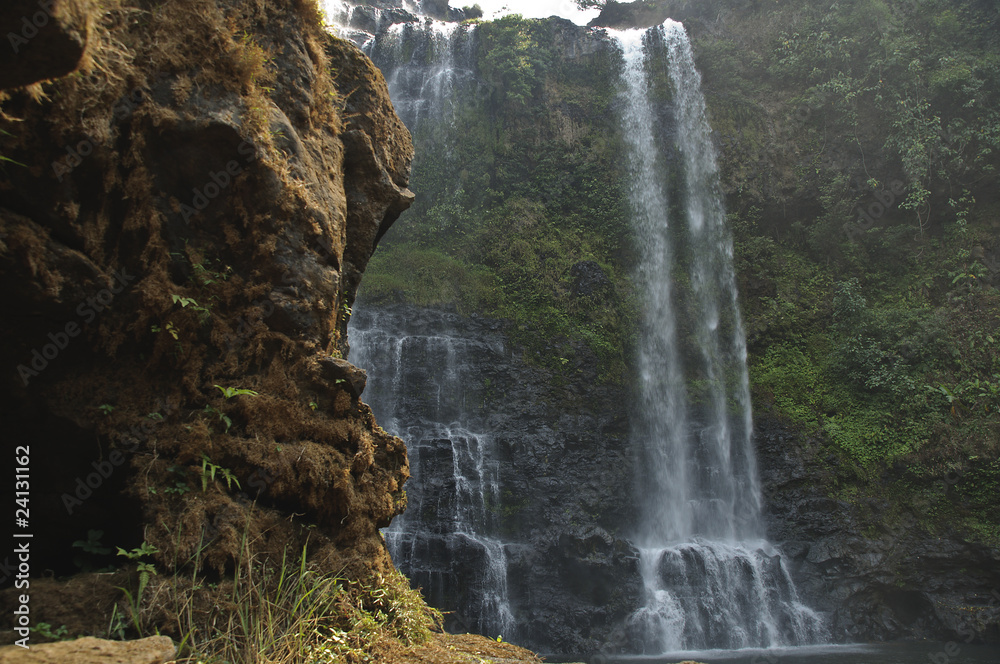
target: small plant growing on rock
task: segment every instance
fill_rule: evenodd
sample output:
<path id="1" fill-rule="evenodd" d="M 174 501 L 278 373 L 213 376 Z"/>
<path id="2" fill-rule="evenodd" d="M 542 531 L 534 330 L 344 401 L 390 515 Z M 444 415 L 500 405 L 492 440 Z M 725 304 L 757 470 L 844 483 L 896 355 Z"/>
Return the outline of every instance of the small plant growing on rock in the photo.
<path id="1" fill-rule="evenodd" d="M 104 556 L 111 553 L 111 549 L 102 545 L 100 541 L 104 533 L 103 530 L 89 529 L 87 540 L 77 540 L 73 542 L 72 547 L 81 549 L 85 553 L 91 556 Z M 81 556 L 75 556 L 73 562 L 80 570 L 85 572 L 94 571 L 95 568 L 92 562 Z"/>
<path id="2" fill-rule="evenodd" d="M 224 387 L 217 385 L 213 386 L 221 391 L 225 399 L 230 399 L 236 396 L 245 395 L 255 397 L 260 395 L 256 392 L 249 389 L 237 388 L 228 386 Z"/>
<path id="3" fill-rule="evenodd" d="M 211 415 L 215 415 L 221 423 L 222 422 L 225 426 L 225 432 L 228 433 L 232 424 L 232 420 L 222 411 L 210 405 L 206 405 L 203 411 L 206 414 Z"/>
<path id="4" fill-rule="evenodd" d="M 175 294 L 172 294 L 172 301 L 176 304 L 180 304 L 182 308 L 190 308 L 197 313 L 199 321 L 204 324 L 210 318 L 211 314 L 210 308 L 202 305 L 192 298 L 189 298 Z"/>
<path id="5" fill-rule="evenodd" d="M 237 488 L 241 488 L 239 481 L 232 473 L 229 469 L 213 464 L 207 454 L 202 453 L 202 460 L 201 474 L 202 492 L 207 491 L 209 481 L 214 482 L 217 473 L 221 475 L 226 482 L 228 489 L 231 489 L 232 484 L 236 484 Z"/>
<path id="6" fill-rule="evenodd" d="M 257 392 L 249 389 L 239 388 L 228 386 L 224 387 L 219 385 L 214 385 L 222 394 L 225 399 L 230 399 L 240 395 L 254 397 L 259 396 Z M 206 405 L 203 411 L 206 414 L 216 416 L 218 420 L 224 424 L 226 433 L 228 433 L 232 425 L 232 420 L 225 412 L 211 405 Z"/>
<path id="7" fill-rule="evenodd" d="M 117 555 L 126 557 L 131 561 L 136 561 L 139 575 L 139 582 L 137 591 L 134 595 L 127 589 L 123 587 L 118 587 L 125 595 L 129 608 L 133 624 L 137 631 L 141 631 L 139 615 L 144 591 L 147 586 L 152 575 L 157 574 L 154 564 L 139 559 L 160 552 L 157 548 L 144 541 L 141 546 L 128 551 L 117 546 Z"/>
<path id="8" fill-rule="evenodd" d="M 174 494 L 183 495 L 191 490 L 186 482 L 177 481 L 173 487 L 167 487 L 162 491 L 166 494 Z M 150 487 L 152 493 L 155 493 L 155 488 Z"/>

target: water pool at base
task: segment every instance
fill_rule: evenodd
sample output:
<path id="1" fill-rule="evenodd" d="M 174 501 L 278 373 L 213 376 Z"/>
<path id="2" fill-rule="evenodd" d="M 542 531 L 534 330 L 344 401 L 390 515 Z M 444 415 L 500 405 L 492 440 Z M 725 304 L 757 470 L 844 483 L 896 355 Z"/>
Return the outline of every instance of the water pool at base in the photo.
<path id="1" fill-rule="evenodd" d="M 920 641 L 872 644 L 833 645 L 770 649 L 681 651 L 654 656 L 621 656 L 598 654 L 583 660 L 586 664 L 676 664 L 680 662 L 691 661 L 706 664 L 1000 664 L 1000 645 L 974 645 L 951 642 Z M 546 661 L 582 661 L 550 658 Z"/>

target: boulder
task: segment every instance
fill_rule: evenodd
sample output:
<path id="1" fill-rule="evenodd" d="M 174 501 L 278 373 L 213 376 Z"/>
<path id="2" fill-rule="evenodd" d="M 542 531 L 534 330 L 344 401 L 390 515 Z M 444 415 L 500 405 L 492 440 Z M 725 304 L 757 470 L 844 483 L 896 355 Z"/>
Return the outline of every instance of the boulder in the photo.
<path id="1" fill-rule="evenodd" d="M 176 656 L 176 649 L 171 638 L 164 636 L 155 636 L 133 641 L 114 641 L 88 637 L 83 637 L 75 640 L 31 645 L 27 649 L 14 645 L 0 648 L 0 664 L 162 664 L 173 661 Z"/>
<path id="2" fill-rule="evenodd" d="M 12 0 L 0 7 L 0 31 L 6 43 L 0 50 L 0 89 L 24 86 L 43 80 L 64 76 L 79 68 L 92 32 L 95 12 L 87 0 Z"/>

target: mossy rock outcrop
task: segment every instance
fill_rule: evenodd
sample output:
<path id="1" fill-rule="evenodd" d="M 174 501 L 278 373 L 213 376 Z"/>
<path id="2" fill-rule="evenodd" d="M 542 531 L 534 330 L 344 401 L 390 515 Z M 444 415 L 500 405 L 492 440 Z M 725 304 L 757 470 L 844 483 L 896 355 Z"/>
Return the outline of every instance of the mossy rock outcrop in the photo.
<path id="1" fill-rule="evenodd" d="M 205 574 L 218 581 L 249 560 L 264 566 L 304 556 L 308 568 L 360 582 L 395 573 L 379 531 L 404 507 L 408 462 L 403 441 L 382 431 L 358 396 L 364 382 L 327 379 L 320 367 L 347 348 L 343 332 L 361 273 L 379 238 L 414 198 L 407 188 L 412 149 L 409 133 L 396 117 L 380 73 L 355 46 L 325 33 L 317 6 L 310 2 L 195 1 L 155 2 L 107 2 L 95 11 L 84 70 L 32 90 L 10 89 L 2 94 L 3 170 L 0 179 L 0 288 L 8 295 L 2 324 L 2 416 L 6 454 L 22 456 L 30 469 L 30 501 L 32 624 L 44 620 L 42 594 L 60 595 L 66 584 L 39 579 L 122 567 L 126 560 L 113 552 L 144 550 L 123 572 L 87 576 L 100 586 L 125 585 L 150 564 L 157 573 Z M 124 607 L 120 592 L 105 604 L 95 588 L 93 611 L 77 616 L 69 633 L 91 633 Z"/>

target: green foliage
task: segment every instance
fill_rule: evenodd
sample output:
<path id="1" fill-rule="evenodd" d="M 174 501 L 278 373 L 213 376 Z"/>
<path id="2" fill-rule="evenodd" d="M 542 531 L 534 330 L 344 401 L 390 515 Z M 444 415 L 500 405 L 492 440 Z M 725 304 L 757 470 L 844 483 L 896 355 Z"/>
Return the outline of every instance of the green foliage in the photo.
<path id="1" fill-rule="evenodd" d="M 236 396 L 246 395 L 255 397 L 260 395 L 257 392 L 249 389 L 237 388 L 230 386 L 225 387 L 218 385 L 214 385 L 215 388 L 219 389 L 225 399 L 230 399 Z"/>
<path id="2" fill-rule="evenodd" d="M 102 530 L 90 529 L 87 534 L 87 540 L 77 540 L 72 543 L 72 547 L 80 549 L 88 556 L 74 556 L 73 561 L 74 565 L 83 572 L 99 571 L 98 567 L 95 563 L 95 559 L 109 554 L 113 551 L 101 543 L 101 539 L 105 533 Z"/>
<path id="3" fill-rule="evenodd" d="M 197 313 L 199 322 L 203 323 L 207 322 L 211 315 L 210 307 L 202 306 L 195 299 L 182 296 L 176 294 L 172 294 L 172 301 L 176 304 L 180 304 L 182 308 L 188 308 Z"/>
<path id="4" fill-rule="evenodd" d="M 50 623 L 44 622 L 40 622 L 28 629 L 34 633 L 52 641 L 59 641 L 71 639 L 72 637 L 68 635 L 68 629 L 66 625 L 62 625 L 55 629 Z"/>
<path id="5" fill-rule="evenodd" d="M 177 481 L 173 487 L 168 487 L 164 489 L 164 493 L 171 494 L 183 495 L 191 490 L 187 483 L 183 481 Z"/>
<path id="6" fill-rule="evenodd" d="M 144 541 L 139 547 L 133 548 L 130 552 L 117 546 L 117 555 L 125 557 L 136 564 L 136 570 L 138 574 L 138 586 L 134 594 L 129 588 L 119 587 L 126 599 L 133 625 L 140 632 L 140 614 L 144 593 L 152 576 L 158 573 L 153 563 L 146 562 L 141 559 L 159 552 L 157 548 Z"/>
<path id="7" fill-rule="evenodd" d="M 179 331 L 172 322 L 168 321 L 162 328 L 158 325 L 151 325 L 151 332 L 156 333 L 163 331 L 167 332 L 175 341 L 177 343 L 177 347 L 180 348 L 179 335 Z"/>
<path id="8" fill-rule="evenodd" d="M 509 16 L 478 26 L 477 62 L 486 94 L 458 91 L 454 114 L 438 123 L 425 122 L 413 133 L 416 149 L 411 185 L 420 195 L 404 219 L 390 230 L 367 268 L 360 296 L 374 302 L 408 302 L 431 306 L 455 306 L 459 311 L 506 319 L 514 339 L 527 349 L 526 358 L 561 372 L 575 371 L 581 351 L 595 354 L 603 378 L 619 381 L 625 373 L 635 316 L 626 262 L 632 250 L 627 215 L 627 199 L 613 106 L 619 59 L 604 51 L 570 61 L 554 57 L 549 22 Z M 590 295 L 575 295 L 572 267 L 583 261 L 594 261 L 608 277 L 608 287 Z"/>
<path id="9" fill-rule="evenodd" d="M 241 488 L 239 481 L 232 473 L 229 469 L 213 464 L 207 454 L 203 453 L 201 457 L 201 480 L 202 492 L 206 492 L 210 482 L 214 482 L 217 473 L 225 480 L 228 490 L 234 484 L 239 488 Z"/>
<path id="10" fill-rule="evenodd" d="M 260 395 L 253 390 L 228 386 L 213 385 L 220 391 L 224 399 L 228 400 L 240 396 L 245 396 L 256 397 Z M 202 412 L 210 416 L 214 416 L 218 421 L 224 425 L 224 431 L 228 433 L 233 423 L 232 420 L 224 410 L 208 404 L 204 408 Z"/>
<path id="11" fill-rule="evenodd" d="M 378 303 L 401 301 L 427 306 L 456 305 L 461 312 L 470 312 L 495 309 L 497 305 L 497 288 L 495 276 L 483 266 L 471 265 L 438 249 L 421 247 L 411 243 L 394 243 L 376 252 L 366 269 L 363 290 L 365 298 Z"/>
<path id="12" fill-rule="evenodd" d="M 90 529 L 88 532 L 88 538 L 86 541 L 82 540 L 73 541 L 72 547 L 81 549 L 86 553 L 96 555 L 105 555 L 111 553 L 111 549 L 102 545 L 100 541 L 104 533 L 102 530 Z"/>
<path id="13" fill-rule="evenodd" d="M 838 468 L 830 491 L 836 495 L 889 494 L 903 506 L 940 479 L 956 460 L 996 458 L 999 420 L 995 395 L 1000 369 L 993 339 L 1000 317 L 996 270 L 986 267 L 995 232 L 1000 94 L 998 67 L 1000 13 L 995 3 L 935 0 L 896 5 L 878 0 L 848 0 L 835 5 L 776 2 L 765 11 L 744 5 L 728 16 L 726 30 L 691 30 L 719 145 L 724 184 L 729 190 L 736 265 L 750 352 L 751 377 L 757 411 L 768 408 L 825 442 L 857 475 Z M 930 498 L 925 527 L 960 523 L 973 536 L 996 541 L 997 521 L 965 496 L 968 471 L 950 492 Z M 984 472 L 975 481 L 986 490 L 999 490 L 995 474 Z"/>
<path id="14" fill-rule="evenodd" d="M 481 24 L 478 35 L 479 58 L 478 63 L 481 78 L 493 89 L 493 102 L 503 110 L 512 110 L 526 106 L 528 100 L 535 96 L 551 60 L 551 54 L 546 40 L 538 40 L 539 32 L 545 25 L 540 21 L 523 19 L 520 15 L 512 14 Z"/>
<path id="15" fill-rule="evenodd" d="M 472 19 L 476 19 L 481 18 L 484 14 L 483 10 L 479 4 L 475 3 L 476 4 L 463 6 L 462 9 L 467 20 Z"/>
<path id="16" fill-rule="evenodd" d="M 134 561 L 146 556 L 154 554 L 159 552 L 157 548 L 147 542 L 143 542 L 139 547 L 133 548 L 130 552 L 120 547 L 117 547 L 117 555 L 124 556 L 128 559 Z"/>
<path id="17" fill-rule="evenodd" d="M 211 405 L 206 405 L 202 411 L 207 415 L 216 417 L 218 421 L 222 423 L 225 427 L 224 431 L 228 433 L 232 425 L 232 419 L 223 411 Z"/>
<path id="18" fill-rule="evenodd" d="M 441 613 L 427 607 L 418 591 L 410 588 L 406 579 L 396 570 L 385 576 L 375 574 L 364 582 L 351 582 L 338 574 L 318 571 L 308 559 L 308 544 L 296 555 L 282 554 L 280 561 L 261 560 L 249 554 L 245 533 L 235 568 L 213 583 L 195 572 L 186 575 L 176 563 L 172 574 L 149 579 L 151 584 L 141 601 L 126 591 L 135 635 L 142 636 L 165 630 L 178 635 L 178 649 L 182 661 L 217 662 L 244 662 L 248 664 L 317 664 L 329 662 L 366 662 L 387 646 L 418 645 L 429 640 L 432 629 L 440 631 Z M 200 548 L 188 562 L 195 570 L 204 568 L 204 549 Z M 116 616 L 111 625 L 111 634 L 124 637 L 127 626 Z M 170 622 L 163 625 L 165 615 Z"/>
<path id="19" fill-rule="evenodd" d="M 213 260 L 207 259 L 202 262 L 192 262 L 193 278 L 196 284 L 202 287 L 207 287 L 226 280 L 232 275 L 233 270 L 231 266 L 219 264 L 216 269 L 212 269 Z"/>
<path id="20" fill-rule="evenodd" d="M 873 203 L 879 191 L 894 181 L 902 182 L 905 192 L 888 204 L 879 225 L 906 224 L 921 238 L 935 222 L 948 221 L 947 193 L 969 181 L 995 182 L 1000 134 L 1000 75 L 1000 36 L 997 6 L 967 1 L 933 0 L 895 5 L 877 0 L 848 0 L 844 2 L 804 5 L 782 1 L 764 11 L 744 10 L 740 19 L 728 19 L 737 37 L 714 30 L 697 35 L 695 45 L 716 127 L 735 139 L 721 159 L 727 176 L 741 192 L 762 199 L 770 187 L 792 189 L 823 204 L 814 219 L 797 221 L 808 228 L 810 248 L 819 256 L 840 256 L 844 224 Z M 734 106 L 769 108 L 772 122 L 730 124 Z M 762 141 L 779 152 L 769 157 L 777 170 L 746 172 L 746 163 L 762 153 L 746 147 Z"/>
<path id="21" fill-rule="evenodd" d="M 852 385 L 857 391 L 873 393 L 884 393 L 899 401 L 915 391 L 916 384 L 909 376 L 903 358 L 894 351 L 900 343 L 899 334 L 892 334 L 890 322 L 869 309 L 858 280 L 854 278 L 840 284 L 834 300 L 833 329 L 839 336 L 834 366 L 842 380 Z M 917 314 L 910 309 L 898 313 L 911 319 Z"/>
<path id="22" fill-rule="evenodd" d="M 0 154 L 0 167 L 5 163 L 10 163 L 24 168 L 28 168 L 28 166 L 22 163 Z M 0 130 L 0 135 L 9 137 L 13 134 L 4 130 Z"/>

